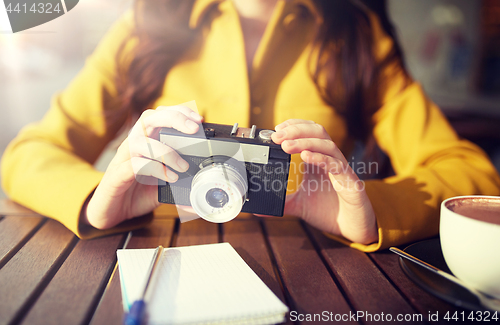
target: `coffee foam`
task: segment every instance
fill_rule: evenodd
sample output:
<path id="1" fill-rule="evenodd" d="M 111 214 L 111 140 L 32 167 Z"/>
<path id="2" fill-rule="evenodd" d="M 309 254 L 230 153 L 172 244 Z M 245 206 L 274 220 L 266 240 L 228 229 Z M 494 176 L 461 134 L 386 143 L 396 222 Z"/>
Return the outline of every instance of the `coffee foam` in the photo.
<path id="1" fill-rule="evenodd" d="M 454 200 L 451 200 L 445 204 L 446 208 L 447 208 L 456 213 L 469 218 L 494 224 L 500 225 L 500 197 L 498 198 L 458 198 Z"/>

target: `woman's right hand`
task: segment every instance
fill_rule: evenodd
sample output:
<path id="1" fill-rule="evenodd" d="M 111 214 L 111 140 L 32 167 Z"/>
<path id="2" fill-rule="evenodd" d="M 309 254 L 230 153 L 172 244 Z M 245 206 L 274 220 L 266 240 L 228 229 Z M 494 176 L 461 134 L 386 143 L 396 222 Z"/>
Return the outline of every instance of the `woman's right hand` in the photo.
<path id="1" fill-rule="evenodd" d="M 154 110 L 145 110 L 130 132 L 128 137 L 123 141 L 109 165 L 101 181 L 82 210 L 82 221 L 98 229 L 105 229 L 110 228 L 126 220 L 143 215 L 152 211 L 159 206 L 157 191 L 159 179 L 169 182 L 176 182 L 179 176 L 173 171 L 184 172 L 190 167 L 173 149 L 157 140 L 160 127 L 169 127 L 188 134 L 196 133 L 202 120 L 201 116 L 187 107 L 183 106 L 175 106 L 167 107 L 161 106 Z"/>

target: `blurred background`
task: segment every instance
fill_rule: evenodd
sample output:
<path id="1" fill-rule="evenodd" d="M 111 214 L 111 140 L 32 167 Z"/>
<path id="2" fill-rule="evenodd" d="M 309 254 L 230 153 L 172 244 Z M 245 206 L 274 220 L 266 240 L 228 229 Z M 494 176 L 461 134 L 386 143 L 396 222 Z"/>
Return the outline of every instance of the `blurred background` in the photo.
<path id="1" fill-rule="evenodd" d="M 395 25 L 405 56 L 407 67 L 414 79 L 420 81 L 429 95 L 443 110 L 459 134 L 484 148 L 500 171 L 500 0 L 388 0 L 390 15 Z M 48 108 L 53 94 L 62 90 L 82 67 L 86 58 L 93 50 L 100 39 L 115 20 L 131 6 L 132 0 L 84 0 L 68 13 L 52 21 L 31 29 L 14 34 L 0 32 L 0 155 L 11 140 L 24 125 L 41 119 Z M 6 197 L 0 189 L 0 199 Z"/>

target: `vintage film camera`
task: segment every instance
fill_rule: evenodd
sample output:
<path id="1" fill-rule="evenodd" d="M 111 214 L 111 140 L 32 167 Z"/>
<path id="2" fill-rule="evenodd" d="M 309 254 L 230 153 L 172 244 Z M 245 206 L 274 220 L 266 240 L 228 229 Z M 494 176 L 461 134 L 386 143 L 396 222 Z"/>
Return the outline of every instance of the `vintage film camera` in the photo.
<path id="1" fill-rule="evenodd" d="M 192 206 L 198 215 L 206 220 L 219 223 L 231 220 L 241 212 L 245 212 L 275 216 L 282 216 L 284 207 L 286 191 L 290 162 L 290 155 L 284 152 L 279 145 L 275 144 L 271 139 L 272 130 L 257 129 L 255 125 L 251 128 L 238 128 L 237 122 L 234 126 L 204 123 L 199 132 L 193 135 L 185 134 L 170 128 L 161 128 L 160 133 L 160 141 L 174 149 L 191 167 L 184 173 L 179 173 L 179 179 L 174 184 L 159 180 L 158 198 L 160 202 L 188 206 Z"/>

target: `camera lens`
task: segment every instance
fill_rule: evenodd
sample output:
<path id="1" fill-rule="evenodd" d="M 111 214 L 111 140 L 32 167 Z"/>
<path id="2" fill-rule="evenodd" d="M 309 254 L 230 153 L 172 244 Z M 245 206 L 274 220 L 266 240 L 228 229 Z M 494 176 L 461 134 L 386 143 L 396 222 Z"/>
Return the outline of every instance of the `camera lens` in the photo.
<path id="1" fill-rule="evenodd" d="M 245 166 L 243 162 L 230 158 L 224 160 L 220 159 L 214 160 L 204 166 L 194 177 L 191 184 L 190 201 L 191 205 L 199 216 L 208 221 L 219 223 L 229 221 L 235 218 L 241 211 L 243 205 L 246 201 L 248 186 Z"/>
<path id="2" fill-rule="evenodd" d="M 209 205 L 215 208 L 220 208 L 224 206 L 228 203 L 229 199 L 229 197 L 227 193 L 223 190 L 219 188 L 213 188 L 208 191 L 206 195 L 206 199 Z"/>

